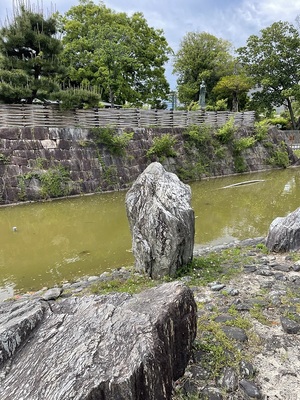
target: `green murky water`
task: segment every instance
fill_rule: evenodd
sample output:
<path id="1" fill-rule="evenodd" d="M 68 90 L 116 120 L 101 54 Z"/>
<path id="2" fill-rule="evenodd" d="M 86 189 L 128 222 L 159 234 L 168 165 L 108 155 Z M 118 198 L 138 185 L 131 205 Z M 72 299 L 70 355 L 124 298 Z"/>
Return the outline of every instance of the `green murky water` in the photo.
<path id="1" fill-rule="evenodd" d="M 58 201 L 0 208 L 0 298 L 10 297 L 16 291 L 31 291 L 86 275 L 97 275 L 104 271 L 133 263 L 133 258 L 130 252 L 131 240 L 125 209 L 125 192 L 117 192 L 62 200 Z M 196 245 L 219 244 L 233 240 L 266 235 L 271 221 L 278 216 L 283 216 L 300 206 L 300 169 L 289 169 L 196 182 L 192 184 L 193 202 L 196 218 L 196 232 L 195 241 Z M 249 180 L 263 180 L 252 184 L 223 188 L 223 187 Z M 17 227 L 17 231 L 13 231 L 13 227 Z"/>

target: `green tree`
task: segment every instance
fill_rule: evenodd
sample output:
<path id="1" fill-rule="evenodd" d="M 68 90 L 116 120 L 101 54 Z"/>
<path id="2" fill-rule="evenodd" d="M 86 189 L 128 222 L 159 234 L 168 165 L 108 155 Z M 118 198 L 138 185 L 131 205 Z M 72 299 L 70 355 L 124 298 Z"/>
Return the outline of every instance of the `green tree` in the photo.
<path id="1" fill-rule="evenodd" d="M 258 90 L 253 93 L 253 102 L 259 106 L 269 110 L 275 106 L 286 105 L 289 111 L 292 124 L 295 130 L 295 120 L 292 105 L 291 97 L 294 96 L 300 98 L 299 88 L 300 74 L 300 38 L 297 30 L 291 23 L 279 21 L 272 24 L 271 26 L 261 30 L 261 36 L 252 35 L 248 38 L 246 46 L 238 49 L 239 59 L 244 66 L 256 85 Z"/>
<path id="2" fill-rule="evenodd" d="M 252 80 L 248 77 L 242 74 L 235 74 L 231 75 L 224 76 L 220 79 L 216 85 L 213 90 L 216 94 L 222 98 L 227 98 L 231 105 L 231 110 L 234 112 L 238 112 L 240 108 L 241 98 L 244 104 L 246 99 L 247 94 L 253 85 Z"/>
<path id="3" fill-rule="evenodd" d="M 213 97 L 212 89 L 221 77 L 231 72 L 233 59 L 229 52 L 231 47 L 230 42 L 218 38 L 206 32 L 188 32 L 181 42 L 179 50 L 175 56 L 173 67 L 173 72 L 178 75 L 177 84 L 178 82 L 178 95 L 179 99 L 183 104 L 187 105 L 194 101 L 198 101 L 201 81 L 204 80 L 206 85 L 206 91 L 208 99 Z"/>
<path id="4" fill-rule="evenodd" d="M 111 103 L 122 104 L 126 101 L 140 107 L 145 101 L 154 107 L 159 105 L 160 100 L 166 98 L 169 88 L 165 75 L 164 65 L 168 60 L 168 55 L 171 51 L 164 36 L 162 31 L 149 27 L 142 13 L 135 13 L 130 17 L 123 13 L 118 13 L 108 8 L 101 2 L 98 6 L 89 0 L 80 0 L 79 5 L 71 8 L 62 19 L 64 52 L 63 57 L 65 63 L 68 67 L 68 79 L 65 84 L 76 86 L 81 84 L 88 85 L 98 88 L 102 99 Z"/>
<path id="5" fill-rule="evenodd" d="M 16 11 L 13 19 L 10 25 L 5 26 L 0 29 L 0 54 L 2 55 L 0 67 L 0 101 L 7 103 L 17 103 L 24 99 L 30 104 L 36 98 L 43 100 L 52 92 L 58 88 L 55 82 L 55 77 L 62 69 L 58 57 L 62 50 L 61 42 L 55 37 L 57 33 L 56 17 L 53 15 L 46 20 L 42 13 L 32 11 L 20 3 L 20 7 Z"/>

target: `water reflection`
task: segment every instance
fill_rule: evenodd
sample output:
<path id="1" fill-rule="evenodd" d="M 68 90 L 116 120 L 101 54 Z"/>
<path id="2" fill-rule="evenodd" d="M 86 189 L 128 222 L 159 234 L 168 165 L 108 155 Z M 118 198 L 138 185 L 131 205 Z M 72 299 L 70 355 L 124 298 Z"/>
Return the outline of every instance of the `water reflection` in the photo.
<path id="1" fill-rule="evenodd" d="M 131 264 L 134 260 L 129 250 L 132 244 L 125 209 L 125 193 L 118 193 L 87 196 L 59 201 L 0 208 L 0 235 L 1 239 L 0 260 L 0 297 L 10 297 L 14 290 L 35 290 L 81 276 L 97 274 L 109 269 Z M 266 235 L 271 221 L 278 216 L 283 216 L 300 206 L 300 169 L 289 169 L 209 180 L 191 184 L 192 192 L 192 203 L 196 217 L 196 226 L 195 243 L 201 245 L 218 244 L 234 240 Z M 223 188 L 246 180 L 262 180 L 254 184 Z M 17 226 L 17 232 L 12 231 L 13 226 Z"/>

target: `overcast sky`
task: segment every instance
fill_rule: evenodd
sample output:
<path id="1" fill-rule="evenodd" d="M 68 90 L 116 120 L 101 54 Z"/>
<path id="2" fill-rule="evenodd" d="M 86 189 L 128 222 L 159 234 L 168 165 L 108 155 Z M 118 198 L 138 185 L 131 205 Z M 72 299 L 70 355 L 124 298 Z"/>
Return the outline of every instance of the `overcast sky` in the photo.
<path id="1" fill-rule="evenodd" d="M 149 25 L 156 28 L 163 29 L 166 38 L 172 49 L 176 52 L 184 35 L 188 32 L 207 32 L 219 38 L 229 40 L 235 48 L 245 45 L 248 37 L 252 34 L 259 34 L 260 30 L 279 20 L 288 21 L 296 25 L 296 18 L 300 13 L 300 0 L 107 0 L 103 3 L 112 10 L 125 12 L 130 15 L 138 11 L 143 13 Z M 71 7 L 78 4 L 78 0 L 48 0 L 38 1 L 30 0 L 30 4 L 40 4 L 46 15 L 51 11 L 56 10 L 63 14 Z M 13 0 L 0 0 L 0 21 L 3 23 L 7 15 L 11 15 Z M 167 76 L 172 90 L 176 85 L 176 78 L 171 75 L 172 67 L 170 62 L 167 68 Z"/>

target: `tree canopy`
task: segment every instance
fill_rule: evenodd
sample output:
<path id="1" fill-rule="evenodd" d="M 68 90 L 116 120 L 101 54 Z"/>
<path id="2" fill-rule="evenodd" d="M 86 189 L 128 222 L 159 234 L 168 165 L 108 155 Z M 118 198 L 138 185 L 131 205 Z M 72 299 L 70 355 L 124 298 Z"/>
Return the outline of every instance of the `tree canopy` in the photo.
<path id="1" fill-rule="evenodd" d="M 264 108 L 269 109 L 275 106 L 286 105 L 289 110 L 292 124 L 295 130 L 295 121 L 292 106 L 291 96 L 300 97 L 299 89 L 300 73 L 300 39 L 298 31 L 293 25 L 286 22 L 279 21 L 272 24 L 271 26 L 261 30 L 261 36 L 252 35 L 248 38 L 246 46 L 238 49 L 239 59 L 257 86 L 257 90 L 253 94 L 253 101 Z"/>
<path id="2" fill-rule="evenodd" d="M 81 85 L 92 86 L 98 90 L 102 99 L 111 103 L 122 104 L 126 101 L 135 105 L 140 105 L 146 102 L 154 106 L 159 106 L 159 100 L 165 98 L 169 90 L 169 86 L 165 76 L 164 64 L 168 61 L 168 55 L 171 51 L 164 36 L 162 31 L 149 27 L 142 13 L 135 13 L 130 17 L 124 13 L 118 13 L 108 8 L 101 2 L 99 6 L 88 0 L 80 0 L 79 5 L 72 7 L 62 19 L 63 39 L 64 50 L 63 55 L 64 62 L 68 69 L 68 77 L 65 84 L 77 87 Z"/>
<path id="3" fill-rule="evenodd" d="M 21 5 L 14 16 L 13 20 L 11 24 L 0 29 L 0 53 L 2 56 L 0 62 L 0 101 L 7 103 L 18 103 L 23 99 L 31 104 L 35 98 L 44 99 L 50 93 L 57 89 L 57 85 L 55 81 L 55 77 L 62 69 L 58 57 L 62 50 L 62 46 L 60 40 L 55 37 L 57 33 L 56 17 L 52 16 L 46 20 L 41 13 L 32 11 Z"/>
<path id="4" fill-rule="evenodd" d="M 194 101 L 198 101 L 201 81 L 204 80 L 206 85 L 208 98 L 214 95 L 212 91 L 213 88 L 221 77 L 228 74 L 231 71 L 233 58 L 230 54 L 231 43 L 227 41 L 216 37 L 206 32 L 188 32 L 181 42 L 179 50 L 175 56 L 173 67 L 173 72 L 178 75 L 178 92 L 179 100 L 186 105 Z"/>
<path id="5" fill-rule="evenodd" d="M 227 99 L 231 106 L 231 110 L 235 112 L 239 111 L 241 103 L 243 103 L 242 106 L 246 106 L 245 105 L 247 94 L 253 85 L 252 81 L 249 77 L 244 74 L 240 73 L 241 74 L 235 74 L 223 76 L 216 85 L 213 90 L 217 95 L 223 99 Z"/>

